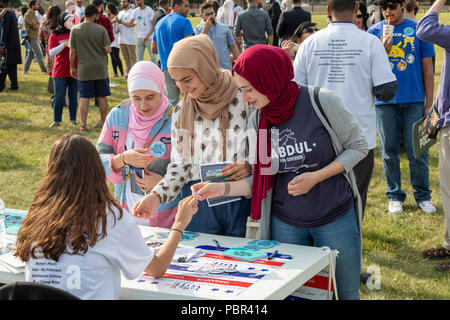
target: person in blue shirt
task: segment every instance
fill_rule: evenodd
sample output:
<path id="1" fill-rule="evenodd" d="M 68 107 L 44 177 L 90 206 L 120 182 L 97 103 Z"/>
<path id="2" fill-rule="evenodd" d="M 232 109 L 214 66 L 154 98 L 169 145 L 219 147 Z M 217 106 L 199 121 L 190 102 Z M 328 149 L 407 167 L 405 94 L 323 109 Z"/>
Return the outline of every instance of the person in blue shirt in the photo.
<path id="1" fill-rule="evenodd" d="M 205 2 L 200 7 L 202 22 L 198 26 L 194 27 L 195 34 L 198 35 L 202 33 L 208 35 L 217 51 L 219 60 L 219 67 L 231 71 L 232 65 L 230 58 L 230 50 L 233 56 L 236 61 L 240 54 L 239 50 L 230 28 L 226 25 L 221 23 L 215 22 L 215 14 L 213 6 L 211 2 Z"/>
<path id="2" fill-rule="evenodd" d="M 189 10 L 189 4 L 188 0 L 171 0 L 172 13 L 165 16 L 156 24 L 154 34 L 153 32 L 152 52 L 159 55 L 162 70 L 165 76 L 166 94 L 171 105 L 176 105 L 179 100 L 180 91 L 170 76 L 167 69 L 167 63 L 168 57 L 173 47 L 174 43 L 186 37 L 195 35 L 191 22 L 187 18 Z"/>
<path id="3" fill-rule="evenodd" d="M 416 35 L 416 28 L 417 22 L 403 17 L 404 0 L 380 0 L 379 4 L 385 19 L 370 28 L 368 32 L 380 38 L 388 54 L 390 66 L 398 81 L 398 91 L 394 98 L 386 102 L 375 99 L 378 132 L 381 152 L 387 185 L 386 195 L 389 201 L 388 213 L 393 214 L 399 214 L 403 212 L 402 204 L 406 197 L 406 193 L 401 189 L 401 179 L 400 162 L 398 149 L 399 141 L 402 130 L 405 138 L 405 146 L 409 163 L 411 184 L 418 207 L 426 214 L 437 212 L 431 201 L 431 191 L 429 187 L 429 176 L 428 153 L 426 152 L 416 159 L 413 152 L 412 128 L 414 123 L 423 117 L 432 106 L 434 87 L 434 74 L 432 62 L 432 58 L 435 54 L 433 45 L 419 39 Z M 394 27 L 393 36 L 383 37 L 383 26 L 389 23 Z"/>

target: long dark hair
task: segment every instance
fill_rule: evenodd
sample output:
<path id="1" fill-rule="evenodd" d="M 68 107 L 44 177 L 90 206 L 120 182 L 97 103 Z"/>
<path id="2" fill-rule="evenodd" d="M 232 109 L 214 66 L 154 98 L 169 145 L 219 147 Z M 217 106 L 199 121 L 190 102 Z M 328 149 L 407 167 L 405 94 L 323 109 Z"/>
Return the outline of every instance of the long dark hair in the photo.
<path id="1" fill-rule="evenodd" d="M 303 30 L 304 30 L 311 27 L 315 27 L 317 24 L 318 23 L 307 21 L 302 23 L 296 28 L 290 40 L 296 43 L 297 42 L 297 38 L 299 38 L 302 36 Z"/>
<path id="2" fill-rule="evenodd" d="M 107 235 L 106 228 L 108 212 L 112 212 L 115 206 L 120 213 L 118 220 L 123 217 L 123 211 L 110 193 L 107 186 L 105 171 L 96 148 L 88 139 L 78 134 L 65 134 L 53 144 L 48 160 L 47 171 L 40 187 L 35 194 L 28 214 L 18 234 L 16 255 L 23 261 L 28 261 L 31 257 L 36 258 L 35 249 L 42 248 L 43 257 L 57 261 L 62 254 L 69 248 L 72 254 L 85 253 L 100 240 Z"/>
<path id="3" fill-rule="evenodd" d="M 367 8 L 366 4 L 362 1 L 358 1 L 359 3 L 359 9 L 361 12 L 363 16 L 363 30 L 367 30 L 368 29 L 367 25 L 367 21 L 368 17 Z"/>
<path id="4" fill-rule="evenodd" d="M 50 25 L 50 29 L 53 30 L 55 30 L 58 26 L 58 17 L 61 13 L 61 9 L 56 5 L 52 5 L 48 8 L 45 20 L 43 21 L 43 25 L 45 26 Z"/>
<path id="5" fill-rule="evenodd" d="M 118 10 L 115 4 L 111 2 L 109 2 L 108 4 L 107 2 L 107 7 L 110 12 L 115 16 L 117 16 L 118 12 Z"/>

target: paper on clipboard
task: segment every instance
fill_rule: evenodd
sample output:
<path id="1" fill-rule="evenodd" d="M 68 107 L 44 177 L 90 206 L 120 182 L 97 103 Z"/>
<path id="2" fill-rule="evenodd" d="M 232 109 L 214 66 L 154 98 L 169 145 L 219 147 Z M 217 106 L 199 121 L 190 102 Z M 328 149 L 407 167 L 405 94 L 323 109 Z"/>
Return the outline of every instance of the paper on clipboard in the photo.
<path id="1" fill-rule="evenodd" d="M 222 163 L 200 164 L 200 177 L 202 182 L 208 181 L 220 183 L 225 182 L 225 177 L 221 176 L 221 170 L 230 163 L 222 162 Z M 217 198 L 207 199 L 208 205 L 210 207 L 232 202 L 242 199 L 238 196 L 222 196 Z"/>

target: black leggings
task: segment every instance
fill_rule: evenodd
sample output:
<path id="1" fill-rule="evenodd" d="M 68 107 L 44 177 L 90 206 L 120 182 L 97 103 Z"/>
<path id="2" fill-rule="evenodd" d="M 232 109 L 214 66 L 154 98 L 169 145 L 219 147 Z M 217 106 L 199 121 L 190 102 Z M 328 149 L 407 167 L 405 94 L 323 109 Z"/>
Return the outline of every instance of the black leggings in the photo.
<path id="1" fill-rule="evenodd" d="M 114 73 L 115 74 L 117 74 L 117 66 L 122 76 L 124 75 L 123 70 L 122 62 L 120 58 L 120 48 L 112 47 L 112 50 L 110 54 L 111 56 L 112 65 Z"/>

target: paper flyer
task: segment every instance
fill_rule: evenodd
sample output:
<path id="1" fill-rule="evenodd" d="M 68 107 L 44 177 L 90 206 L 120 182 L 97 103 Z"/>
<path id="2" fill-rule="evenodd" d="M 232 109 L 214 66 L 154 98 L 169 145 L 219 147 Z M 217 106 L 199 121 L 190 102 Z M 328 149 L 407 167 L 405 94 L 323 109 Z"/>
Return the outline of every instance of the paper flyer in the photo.
<path id="1" fill-rule="evenodd" d="M 221 170 L 230 163 L 213 163 L 211 164 L 206 164 L 200 165 L 200 177 L 202 182 L 216 182 L 218 183 L 225 182 L 226 177 L 221 176 Z M 215 206 L 223 204 L 240 200 L 240 197 L 236 196 L 232 197 L 227 196 L 217 197 L 218 198 L 207 199 L 209 207 Z"/>

